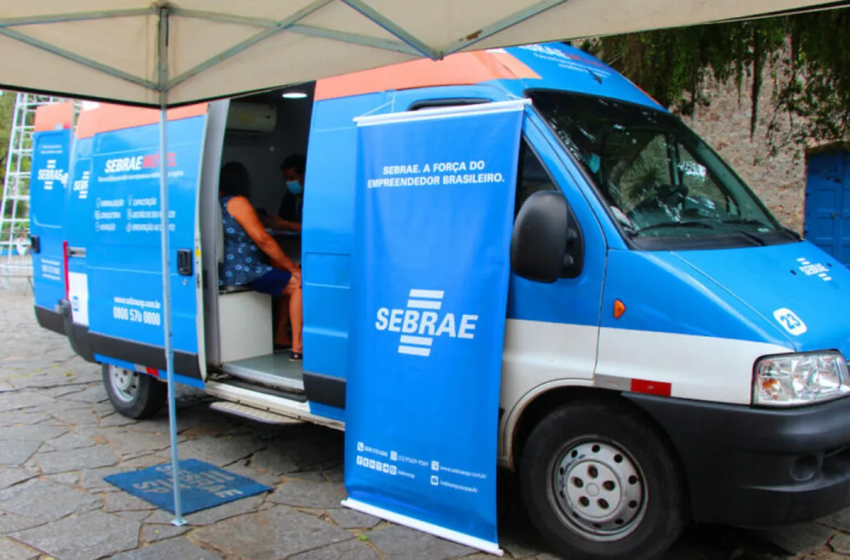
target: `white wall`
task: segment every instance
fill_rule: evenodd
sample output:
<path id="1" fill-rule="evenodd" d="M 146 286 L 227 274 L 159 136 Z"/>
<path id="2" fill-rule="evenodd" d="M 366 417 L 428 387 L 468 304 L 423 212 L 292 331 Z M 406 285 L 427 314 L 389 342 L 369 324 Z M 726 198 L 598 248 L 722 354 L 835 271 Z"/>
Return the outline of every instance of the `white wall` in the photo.
<path id="1" fill-rule="evenodd" d="M 285 158 L 293 153 L 300 153 L 306 156 L 312 100 L 308 98 L 299 100 L 280 100 L 275 131 L 271 134 L 246 134 L 230 133 L 226 135 L 223 150 L 222 164 L 237 161 L 247 166 L 251 179 L 251 201 L 257 209 L 263 208 L 270 214 L 276 214 L 285 187 L 279 167 Z"/>

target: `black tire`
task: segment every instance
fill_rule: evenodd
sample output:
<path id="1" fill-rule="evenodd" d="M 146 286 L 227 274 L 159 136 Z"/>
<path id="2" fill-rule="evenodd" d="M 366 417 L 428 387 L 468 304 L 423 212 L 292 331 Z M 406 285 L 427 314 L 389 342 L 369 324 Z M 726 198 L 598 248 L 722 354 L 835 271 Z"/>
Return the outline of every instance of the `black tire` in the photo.
<path id="1" fill-rule="evenodd" d="M 102 376 L 108 397 L 115 410 L 123 416 L 134 419 L 143 419 L 153 416 L 161 409 L 167 398 L 167 385 L 146 374 L 141 374 L 106 364 L 102 364 Z M 116 377 L 126 376 L 132 377 L 132 388 L 122 388 L 120 381 Z"/>
<path id="2" fill-rule="evenodd" d="M 520 476 L 523 498 L 531 520 L 543 538 L 560 553 L 573 560 L 650 560 L 658 558 L 681 535 L 686 519 L 686 502 L 683 478 L 670 450 L 651 425 L 622 406 L 600 402 L 585 402 L 566 405 L 553 411 L 538 424 L 529 436 L 521 457 Z M 617 481 L 625 479 L 623 486 Z"/>

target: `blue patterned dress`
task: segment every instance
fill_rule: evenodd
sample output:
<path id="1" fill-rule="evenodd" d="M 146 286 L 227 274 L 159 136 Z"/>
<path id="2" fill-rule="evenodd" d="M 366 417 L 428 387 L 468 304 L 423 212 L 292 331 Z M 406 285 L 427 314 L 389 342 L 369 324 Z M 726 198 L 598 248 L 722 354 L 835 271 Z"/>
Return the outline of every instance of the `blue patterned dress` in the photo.
<path id="1" fill-rule="evenodd" d="M 224 236 L 224 261 L 219 279 L 220 286 L 242 286 L 258 279 L 274 269 L 268 262 L 268 255 L 261 251 L 244 229 L 227 210 L 227 205 L 233 196 L 220 197 Z"/>

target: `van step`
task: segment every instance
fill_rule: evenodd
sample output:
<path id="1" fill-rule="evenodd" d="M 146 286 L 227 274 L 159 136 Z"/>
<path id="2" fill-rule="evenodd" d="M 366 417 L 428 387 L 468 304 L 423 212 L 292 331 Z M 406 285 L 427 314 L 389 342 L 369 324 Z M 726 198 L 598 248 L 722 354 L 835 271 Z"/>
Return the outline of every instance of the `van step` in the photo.
<path id="1" fill-rule="evenodd" d="M 301 423 L 301 421 L 271 412 L 262 410 L 242 404 L 224 401 L 218 401 L 210 404 L 209 408 L 218 411 L 253 420 L 267 424 L 296 424 Z"/>

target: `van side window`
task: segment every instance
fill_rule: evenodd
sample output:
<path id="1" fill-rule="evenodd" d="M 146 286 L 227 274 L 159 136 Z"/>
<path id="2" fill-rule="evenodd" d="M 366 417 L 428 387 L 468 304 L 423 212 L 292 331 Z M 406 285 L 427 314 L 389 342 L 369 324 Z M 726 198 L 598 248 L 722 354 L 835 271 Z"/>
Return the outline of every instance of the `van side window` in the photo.
<path id="1" fill-rule="evenodd" d="M 534 152 L 529 146 L 525 138 L 523 138 L 520 145 L 519 160 L 517 175 L 518 179 L 516 192 L 515 213 L 515 218 L 523 204 L 533 193 L 540 191 L 545 191 L 558 190 L 552 181 L 542 163 Z"/>

